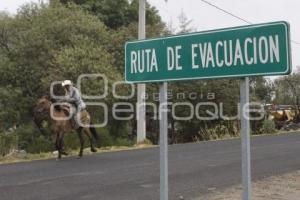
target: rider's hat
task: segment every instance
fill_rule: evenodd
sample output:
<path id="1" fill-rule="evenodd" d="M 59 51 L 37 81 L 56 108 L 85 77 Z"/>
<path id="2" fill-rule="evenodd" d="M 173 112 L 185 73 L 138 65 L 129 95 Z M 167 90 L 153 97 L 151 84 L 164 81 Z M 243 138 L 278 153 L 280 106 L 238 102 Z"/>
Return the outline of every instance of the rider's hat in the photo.
<path id="1" fill-rule="evenodd" d="M 72 85 L 72 82 L 69 80 L 64 80 L 62 83 L 62 85 L 63 87 L 68 85 Z"/>

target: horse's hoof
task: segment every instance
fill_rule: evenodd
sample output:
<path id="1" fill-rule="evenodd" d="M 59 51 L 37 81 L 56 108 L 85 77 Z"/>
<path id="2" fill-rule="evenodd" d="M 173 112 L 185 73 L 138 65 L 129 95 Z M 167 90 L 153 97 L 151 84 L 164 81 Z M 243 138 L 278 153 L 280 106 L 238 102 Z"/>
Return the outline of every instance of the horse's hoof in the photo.
<path id="1" fill-rule="evenodd" d="M 93 149 L 95 148 L 91 149 L 91 152 L 97 152 L 97 149 Z"/>
<path id="2" fill-rule="evenodd" d="M 60 161 L 62 159 L 60 158 L 56 158 L 56 161 Z"/>
<path id="3" fill-rule="evenodd" d="M 79 159 L 83 158 L 82 157 L 82 155 L 80 155 L 76 158 Z"/>

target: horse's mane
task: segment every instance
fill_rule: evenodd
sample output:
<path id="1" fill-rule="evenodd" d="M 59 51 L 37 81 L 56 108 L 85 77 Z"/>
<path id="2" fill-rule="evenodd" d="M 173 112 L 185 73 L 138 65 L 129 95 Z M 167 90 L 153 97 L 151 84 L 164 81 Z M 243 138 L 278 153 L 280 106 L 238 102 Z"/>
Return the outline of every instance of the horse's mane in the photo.
<path id="1" fill-rule="evenodd" d="M 67 117 L 70 113 L 70 108 L 67 108 L 67 106 L 59 105 L 55 105 L 54 108 L 55 111 L 58 112 L 63 112 Z M 51 97 L 48 95 L 43 95 L 40 99 L 40 100 L 45 99 L 51 102 L 52 104 L 57 102 L 57 100 L 56 99 Z"/>

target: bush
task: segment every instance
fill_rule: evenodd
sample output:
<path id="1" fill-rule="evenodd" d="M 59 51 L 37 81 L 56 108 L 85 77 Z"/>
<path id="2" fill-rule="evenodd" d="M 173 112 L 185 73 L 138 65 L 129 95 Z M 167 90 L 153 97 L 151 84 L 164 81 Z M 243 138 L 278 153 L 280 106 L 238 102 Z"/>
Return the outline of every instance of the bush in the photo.
<path id="1" fill-rule="evenodd" d="M 30 143 L 25 150 L 29 153 L 39 153 L 52 151 L 54 150 L 54 146 L 53 142 L 48 140 L 43 136 L 42 135 L 33 139 L 32 143 Z"/>
<path id="2" fill-rule="evenodd" d="M 97 146 L 102 147 L 113 146 L 114 142 L 114 141 L 113 137 L 110 134 L 107 128 L 100 128 L 96 130 L 98 131 L 97 132 L 99 136 L 99 139 L 97 143 Z"/>
<path id="3" fill-rule="evenodd" d="M 54 144 L 51 138 L 51 135 L 42 135 L 40 132 L 33 123 L 30 123 L 20 126 L 16 129 L 15 133 L 18 137 L 18 149 L 23 150 L 24 150 L 29 153 L 36 153 L 53 151 L 54 149 Z"/>
<path id="4" fill-rule="evenodd" d="M 115 146 L 132 146 L 133 145 L 133 141 L 131 141 L 127 138 L 117 138 L 114 143 Z"/>
<path id="5" fill-rule="evenodd" d="M 16 134 L 12 133 L 4 134 L 6 133 L 0 133 L 0 156 L 4 156 L 10 153 L 12 150 L 17 149 L 17 138 Z"/>
<path id="6" fill-rule="evenodd" d="M 41 133 L 33 123 L 29 123 L 24 125 L 19 126 L 14 132 L 4 133 L 0 133 L 0 155 L 4 156 L 9 153 L 14 149 L 23 150 L 29 153 L 33 153 L 49 152 L 55 150 L 55 147 L 52 135 L 49 130 L 44 136 Z M 106 128 L 98 128 L 97 131 L 99 135 L 99 139 L 97 142 L 97 147 L 120 146 L 133 146 L 133 141 L 127 137 L 115 137 L 110 134 L 109 130 L 105 127 Z M 65 134 L 64 141 L 66 149 L 78 149 L 80 146 L 78 135 L 75 132 L 70 134 Z M 90 143 L 87 137 L 83 134 L 85 141 L 85 147 L 89 147 Z"/>
<path id="7" fill-rule="evenodd" d="M 276 132 L 277 131 L 275 126 L 275 122 L 272 120 L 265 120 L 263 123 L 261 130 L 262 134 L 271 134 Z"/>
<path id="8" fill-rule="evenodd" d="M 69 134 L 65 134 L 64 139 L 65 149 L 73 149 L 71 150 L 78 149 L 80 147 L 80 143 L 79 139 L 78 134 L 74 132 L 74 133 Z M 84 135 L 85 143 L 85 148 L 88 144 L 89 146 L 89 141 L 87 140 L 85 136 Z"/>
<path id="9" fill-rule="evenodd" d="M 132 146 L 134 142 L 130 139 L 127 137 L 115 137 L 112 135 L 110 133 L 108 129 L 109 128 L 98 128 L 97 130 L 99 137 L 99 141 L 98 139 L 97 146 L 100 147 L 117 146 Z"/>

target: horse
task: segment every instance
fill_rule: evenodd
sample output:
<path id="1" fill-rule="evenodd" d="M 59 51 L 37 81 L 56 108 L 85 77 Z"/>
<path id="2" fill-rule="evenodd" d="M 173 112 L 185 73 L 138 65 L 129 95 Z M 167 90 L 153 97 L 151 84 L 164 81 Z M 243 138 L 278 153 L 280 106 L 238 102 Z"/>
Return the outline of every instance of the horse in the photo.
<path id="1" fill-rule="evenodd" d="M 83 155 L 84 142 L 84 138 L 82 132 L 86 134 L 89 139 L 90 143 L 90 148 L 91 152 L 98 152 L 94 146 L 94 140 L 92 139 L 98 140 L 98 136 L 96 130 L 92 125 L 89 113 L 86 111 L 80 112 L 82 120 L 82 112 L 84 118 L 82 123 L 77 127 L 73 127 L 71 120 L 68 116 L 69 116 L 71 108 L 60 105 L 55 105 L 48 96 L 44 96 L 38 100 L 33 110 L 34 121 L 40 129 L 41 125 L 40 124 L 42 120 L 37 116 L 44 114 L 48 118 L 50 123 L 51 131 L 56 137 L 55 142 L 55 146 L 58 151 L 58 155 L 57 159 L 60 160 L 63 155 L 68 155 L 64 150 L 64 136 L 66 133 L 70 133 L 76 130 L 80 141 L 80 149 L 78 155 L 80 159 Z"/>

